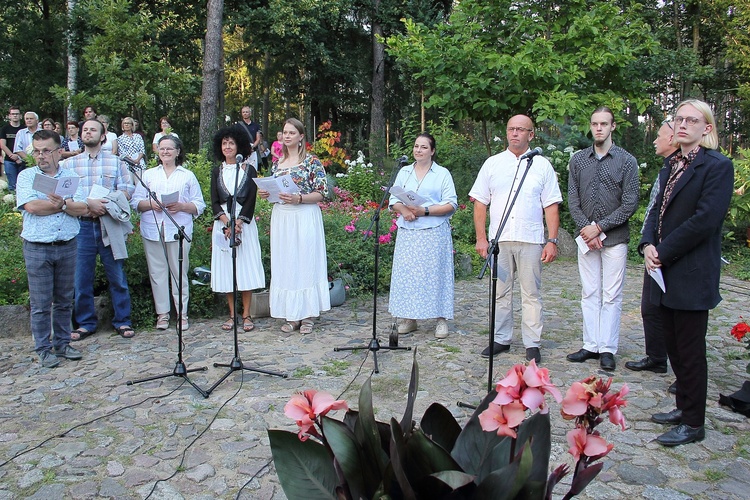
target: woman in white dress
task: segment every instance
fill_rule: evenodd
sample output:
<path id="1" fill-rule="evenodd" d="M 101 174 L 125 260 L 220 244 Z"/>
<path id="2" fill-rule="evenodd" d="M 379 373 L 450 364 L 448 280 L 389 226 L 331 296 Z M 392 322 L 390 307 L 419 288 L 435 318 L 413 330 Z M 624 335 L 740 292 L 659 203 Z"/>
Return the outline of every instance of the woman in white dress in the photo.
<path id="1" fill-rule="evenodd" d="M 223 160 L 221 164 L 213 169 L 211 177 L 211 198 L 214 217 L 211 269 L 211 285 L 214 292 L 227 294 L 227 298 L 230 318 L 221 325 L 223 330 L 232 330 L 236 319 L 233 285 L 234 279 L 232 257 L 233 248 L 230 244 L 230 211 L 233 199 L 235 200 L 236 266 L 237 290 L 241 292 L 243 312 L 242 328 L 246 332 L 253 330 L 254 326 L 250 313 L 252 290 L 265 288 L 265 276 L 261 258 L 261 253 L 257 227 L 254 217 L 257 187 L 252 178 L 257 177 L 256 165 L 244 162 L 237 165 L 237 154 L 246 158 L 250 155 L 251 147 L 247 132 L 236 125 L 219 130 L 213 137 L 213 152 L 215 158 Z"/>
<path id="2" fill-rule="evenodd" d="M 319 159 L 306 151 L 304 126 L 299 120 L 292 118 L 286 120 L 283 129 L 283 146 L 281 159 L 273 165 L 271 174 L 275 177 L 290 175 L 297 187 L 297 192 L 279 194 L 280 202 L 274 204 L 271 219 L 271 235 L 270 239 L 271 263 L 270 313 L 272 317 L 286 319 L 281 329 L 285 334 L 299 329 L 302 334 L 312 333 L 314 324 L 313 318 L 330 309 L 330 297 L 328 284 L 326 248 L 322 214 L 318 203 L 324 200 L 327 193 L 326 173 Z M 266 200 L 269 196 L 269 191 L 258 190 L 258 194 Z"/>
<path id="3" fill-rule="evenodd" d="M 106 151 L 116 156 L 118 155 L 118 146 L 117 135 L 113 132 L 109 131 L 109 127 L 110 121 L 109 117 L 105 115 L 98 115 L 97 118 L 103 125 L 106 132 L 106 141 L 102 144 L 101 149 L 102 151 Z"/>

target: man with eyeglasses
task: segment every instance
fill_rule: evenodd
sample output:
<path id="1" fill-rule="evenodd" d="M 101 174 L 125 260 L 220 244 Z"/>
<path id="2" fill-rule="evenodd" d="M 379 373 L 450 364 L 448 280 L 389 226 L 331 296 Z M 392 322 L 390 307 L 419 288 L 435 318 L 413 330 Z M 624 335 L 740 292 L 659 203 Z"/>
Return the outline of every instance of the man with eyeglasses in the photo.
<path id="1" fill-rule="evenodd" d="M 645 347 L 646 357 L 638 361 L 629 361 L 625 363 L 625 367 L 634 371 L 650 371 L 656 373 L 667 373 L 667 354 L 662 331 L 659 308 L 650 302 L 648 292 L 652 279 L 644 269 L 644 277 L 641 301 L 641 311 L 645 340 Z M 656 155 L 666 158 L 676 152 L 677 147 L 673 139 L 674 135 L 673 125 L 670 120 L 665 120 L 657 132 L 657 138 L 653 141 Z M 653 208 L 660 186 L 658 174 L 653 185 L 644 218 L 644 222 L 641 234 L 645 226 L 645 222 Z M 676 393 L 676 384 L 672 384 L 668 391 Z"/>
<path id="2" fill-rule="evenodd" d="M 31 309 L 30 320 L 36 351 L 43 367 L 52 368 L 58 365 L 60 357 L 75 360 L 82 358 L 81 352 L 70 346 L 71 336 L 70 327 L 73 305 L 74 283 L 77 250 L 76 237 L 79 231 L 79 222 L 77 217 L 87 212 L 83 190 L 80 184 L 74 195 L 63 198 L 53 192 L 47 193 L 34 189 L 34 181 L 37 176 L 43 176 L 59 180 L 78 177 L 75 173 L 58 165 L 61 157 L 60 138 L 54 131 L 40 130 L 35 133 L 32 140 L 32 154 L 38 165 L 27 169 L 19 173 L 17 185 L 17 208 L 22 212 L 23 224 L 21 235 L 29 289 L 29 297 Z M 52 341 L 50 338 L 52 324 Z"/>
<path id="3" fill-rule="evenodd" d="M 114 312 L 113 325 L 118 334 L 124 338 L 131 338 L 135 335 L 131 325 L 131 303 L 127 281 L 124 269 L 124 259 L 116 259 L 110 246 L 105 246 L 102 236 L 102 228 L 99 218 L 107 212 L 106 205 L 109 201 L 95 192 L 100 191 L 108 192 L 121 191 L 129 199 L 135 188 L 130 181 L 130 175 L 126 164 L 110 153 L 102 150 L 101 146 L 106 139 L 105 131 L 102 123 L 94 119 L 84 121 L 80 136 L 84 146 L 84 152 L 66 160 L 66 167 L 79 175 L 87 199 L 88 213 L 80 219 L 81 228 L 78 237 L 78 248 L 75 287 L 75 321 L 78 327 L 72 333 L 72 341 L 79 341 L 95 333 L 99 324 L 94 304 L 93 278 L 95 271 L 97 254 L 100 258 L 108 281 L 109 293 Z"/>
<path id="4" fill-rule="evenodd" d="M 23 128 L 20 123 L 21 113 L 20 108 L 12 105 L 9 110 L 8 121 L 0 130 L 0 147 L 5 155 L 4 162 L 4 166 L 8 183 L 9 191 L 14 192 L 16 188 L 16 181 L 18 173 L 23 170 L 24 164 L 23 158 L 13 152 L 16 136 L 19 131 Z"/>
<path id="5" fill-rule="evenodd" d="M 489 205 L 490 217 L 489 235 L 494 238 L 515 193 L 520 190 L 499 239 L 497 263 L 507 274 L 507 278 L 499 285 L 494 329 L 495 339 L 492 349 L 488 347 L 480 354 L 484 357 L 495 356 L 510 349 L 513 331 L 513 308 L 512 304 L 513 282 L 517 274 L 522 296 L 522 335 L 527 360 L 541 361 L 540 346 L 543 324 L 542 320 L 541 277 L 542 264 L 554 261 L 557 255 L 557 240 L 559 225 L 559 208 L 562 198 L 555 172 L 549 161 L 540 155 L 526 160 L 520 157 L 529 151 L 529 143 L 534 137 L 534 123 L 527 115 L 516 115 L 509 120 L 506 127 L 508 146 L 507 150 L 486 159 L 469 194 L 474 200 L 474 220 L 477 252 L 485 259 L 488 253 L 487 212 Z M 545 240 L 544 229 L 545 219 L 549 237 Z"/>
<path id="6" fill-rule="evenodd" d="M 568 203 L 570 212 L 582 240 L 578 252 L 578 264 L 582 287 L 583 347 L 578 351 L 567 356 L 570 362 L 583 362 L 589 359 L 600 359 L 600 368 L 612 372 L 616 367 L 615 355 L 618 348 L 622 302 L 629 237 L 628 221 L 638 207 L 639 188 L 638 167 L 635 157 L 613 143 L 612 134 L 616 127 L 613 111 L 606 107 L 598 107 L 591 116 L 590 129 L 594 139 L 593 145 L 574 154 L 569 163 Z"/>

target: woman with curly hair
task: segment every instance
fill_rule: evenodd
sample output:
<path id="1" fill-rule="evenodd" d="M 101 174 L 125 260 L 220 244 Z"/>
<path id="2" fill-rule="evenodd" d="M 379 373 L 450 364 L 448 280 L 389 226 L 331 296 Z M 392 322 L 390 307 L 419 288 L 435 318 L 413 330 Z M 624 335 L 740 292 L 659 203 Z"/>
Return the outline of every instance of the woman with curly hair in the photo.
<path id="1" fill-rule="evenodd" d="M 304 126 L 299 120 L 291 118 L 286 120 L 283 129 L 283 147 L 281 159 L 273 165 L 271 174 L 275 177 L 290 174 L 298 189 L 294 194 L 280 193 L 281 203 L 274 203 L 271 219 L 271 273 L 270 306 L 271 317 L 286 319 L 281 329 L 285 334 L 299 329 L 302 334 L 312 333 L 314 324 L 313 318 L 330 309 L 330 298 L 327 275 L 327 259 L 322 214 L 318 203 L 324 200 L 327 193 L 326 173 L 319 159 L 306 151 Z M 259 190 L 259 195 L 266 200 L 269 196 L 269 191 Z"/>
<path id="2" fill-rule="evenodd" d="M 261 258 L 261 253 L 257 227 L 254 217 L 257 187 L 252 179 L 257 177 L 256 167 L 246 162 L 237 163 L 237 154 L 246 158 L 252 153 L 248 133 L 237 125 L 221 129 L 213 136 L 213 157 L 222 163 L 214 168 L 211 175 L 211 199 L 214 218 L 211 270 L 211 287 L 214 292 L 227 294 L 230 318 L 222 324 L 222 330 L 232 330 L 236 320 L 234 290 L 233 286 L 234 280 L 232 257 L 232 247 L 230 243 L 230 211 L 234 200 L 236 259 L 236 274 L 237 290 L 241 291 L 243 312 L 242 328 L 246 332 L 253 330 L 254 326 L 250 313 L 252 290 L 265 287 L 265 276 Z"/>

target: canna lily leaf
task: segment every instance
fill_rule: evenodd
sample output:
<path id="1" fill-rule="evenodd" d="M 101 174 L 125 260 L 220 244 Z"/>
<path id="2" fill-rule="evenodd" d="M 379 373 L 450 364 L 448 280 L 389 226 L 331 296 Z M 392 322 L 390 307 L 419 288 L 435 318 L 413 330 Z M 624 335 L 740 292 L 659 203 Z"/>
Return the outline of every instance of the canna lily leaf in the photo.
<path id="1" fill-rule="evenodd" d="M 458 437 L 461 432 L 461 427 L 449 410 L 439 403 L 432 403 L 425 412 L 420 422 L 420 427 L 429 438 L 446 450 L 452 450 Z"/>
<path id="2" fill-rule="evenodd" d="M 270 445 L 276 471 L 285 494 L 289 500 L 336 500 L 334 492 L 338 484 L 333 464 L 333 458 L 323 445 L 313 440 L 300 441 L 296 433 L 279 430 L 268 430 Z"/>

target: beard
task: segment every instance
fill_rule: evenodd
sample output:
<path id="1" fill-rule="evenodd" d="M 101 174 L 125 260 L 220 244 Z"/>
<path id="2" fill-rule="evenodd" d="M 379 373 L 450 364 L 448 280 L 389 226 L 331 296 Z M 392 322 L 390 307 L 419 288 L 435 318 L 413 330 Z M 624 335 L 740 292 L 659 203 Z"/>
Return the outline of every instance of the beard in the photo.
<path id="1" fill-rule="evenodd" d="M 83 142 L 84 146 L 91 147 L 95 147 L 100 145 L 101 143 L 101 138 L 97 139 L 90 138 L 86 139 L 81 138 L 82 143 Z"/>

